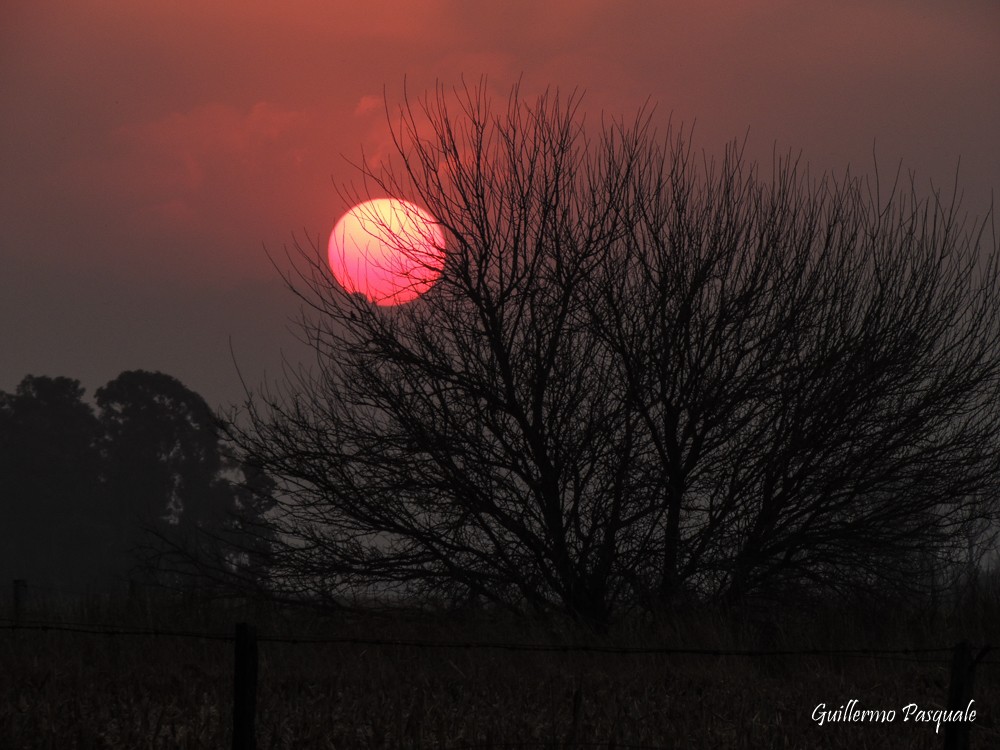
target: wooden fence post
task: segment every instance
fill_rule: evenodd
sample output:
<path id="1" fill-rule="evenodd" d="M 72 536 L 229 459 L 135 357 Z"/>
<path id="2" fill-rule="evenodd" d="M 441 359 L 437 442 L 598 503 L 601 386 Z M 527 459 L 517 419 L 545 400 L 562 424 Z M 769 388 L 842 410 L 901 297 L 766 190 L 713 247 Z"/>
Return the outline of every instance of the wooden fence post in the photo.
<path id="1" fill-rule="evenodd" d="M 15 627 L 20 625 L 24 612 L 27 596 L 27 581 L 24 579 L 13 579 L 13 623 Z"/>
<path id="2" fill-rule="evenodd" d="M 966 640 L 956 646 L 953 656 L 946 711 L 965 711 L 973 698 L 972 693 L 976 666 L 991 648 L 986 645 L 974 658 L 971 644 Z M 944 750 L 969 750 L 969 733 L 971 721 L 947 722 L 944 729 Z"/>
<path id="3" fill-rule="evenodd" d="M 258 660 L 256 633 L 256 628 L 246 623 L 237 623 L 235 627 L 233 710 L 233 725 L 232 750 L 256 750 L 255 719 Z"/>

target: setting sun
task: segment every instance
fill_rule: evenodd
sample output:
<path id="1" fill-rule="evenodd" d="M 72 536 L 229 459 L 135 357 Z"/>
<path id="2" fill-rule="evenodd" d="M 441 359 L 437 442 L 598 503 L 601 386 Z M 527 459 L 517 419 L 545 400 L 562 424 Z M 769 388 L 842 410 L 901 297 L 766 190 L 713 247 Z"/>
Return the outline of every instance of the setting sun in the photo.
<path id="1" fill-rule="evenodd" d="M 444 262 L 444 235 L 434 218 L 427 212 L 409 202 L 392 198 L 369 200 L 354 207 L 337 222 L 330 236 L 328 250 L 330 268 L 338 282 L 349 292 L 362 294 L 371 302 L 384 306 L 401 304 L 414 300 L 428 290 L 439 277 Z"/>

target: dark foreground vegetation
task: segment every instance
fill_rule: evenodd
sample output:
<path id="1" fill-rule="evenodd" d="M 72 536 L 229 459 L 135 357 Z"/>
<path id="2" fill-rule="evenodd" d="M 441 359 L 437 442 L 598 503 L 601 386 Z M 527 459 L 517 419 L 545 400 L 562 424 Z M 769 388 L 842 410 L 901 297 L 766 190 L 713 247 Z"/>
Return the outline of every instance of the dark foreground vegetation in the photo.
<path id="1" fill-rule="evenodd" d="M 510 621 L 498 613 L 413 611 L 319 614 L 306 611 L 165 597 L 127 602 L 92 599 L 59 607 L 40 603 L 22 614 L 22 629 L 12 630 L 9 610 L 0 630 L 0 748 L 229 748 L 231 741 L 233 645 L 227 640 L 163 635 L 117 635 L 26 629 L 34 621 L 74 623 L 82 630 L 112 623 L 132 629 L 231 634 L 234 621 L 253 621 L 259 631 L 258 748 L 661 747 L 708 748 L 941 748 L 945 729 L 901 718 L 903 707 L 911 703 L 932 711 L 946 706 L 951 655 L 947 652 L 889 656 L 656 654 L 582 651 L 527 651 L 488 647 L 419 647 L 413 642 L 519 644 L 640 648 L 779 650 L 947 648 L 963 638 L 982 645 L 995 637 L 1000 615 L 1000 591 L 995 581 L 960 603 L 930 609 L 888 604 L 847 609 L 708 611 L 678 612 L 659 621 L 619 623 L 603 638 L 556 622 Z M 972 748 L 998 747 L 996 708 L 1000 703 L 1000 668 L 992 654 L 977 670 L 974 696 L 977 715 L 971 730 Z M 854 698 L 860 707 L 896 710 L 893 723 L 839 722 L 820 725 L 811 717 L 821 703 L 833 711 Z M 336 639 L 408 641 L 404 644 L 317 641 Z"/>

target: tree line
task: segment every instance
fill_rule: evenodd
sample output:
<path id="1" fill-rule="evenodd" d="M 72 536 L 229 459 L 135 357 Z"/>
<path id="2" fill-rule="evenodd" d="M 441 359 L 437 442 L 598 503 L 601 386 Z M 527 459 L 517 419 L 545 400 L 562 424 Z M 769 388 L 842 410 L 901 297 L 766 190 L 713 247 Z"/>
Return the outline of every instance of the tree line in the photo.
<path id="1" fill-rule="evenodd" d="M 12 393 L 0 392 L 0 500 L 3 510 L 0 526 L 0 570 L 7 581 L 14 577 L 73 590 L 121 590 L 126 581 L 179 586 L 208 585 L 207 571 L 258 579 L 266 560 L 266 543 L 246 544 L 243 528 L 264 516 L 273 504 L 273 483 L 227 452 L 219 439 L 218 418 L 202 397 L 168 374 L 127 370 L 97 390 L 90 404 L 79 381 L 66 377 L 26 376 Z M 243 539 L 235 550 L 236 534 Z"/>

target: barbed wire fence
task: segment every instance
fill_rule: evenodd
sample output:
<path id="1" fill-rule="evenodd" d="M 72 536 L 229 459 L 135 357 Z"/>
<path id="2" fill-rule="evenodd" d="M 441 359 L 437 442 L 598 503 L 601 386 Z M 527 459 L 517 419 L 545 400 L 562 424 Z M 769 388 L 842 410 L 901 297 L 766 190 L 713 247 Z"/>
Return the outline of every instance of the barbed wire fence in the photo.
<path id="1" fill-rule="evenodd" d="M 566 645 L 497 641 L 431 640 L 334 636 L 326 637 L 297 637 L 266 635 L 256 635 L 255 642 L 300 645 L 340 645 L 391 646 L 421 649 L 461 649 L 561 653 L 596 653 L 626 655 L 681 655 L 727 657 L 792 656 L 832 656 L 941 664 L 948 663 L 946 658 L 913 658 L 921 654 L 949 654 L 954 652 L 954 646 L 929 648 L 879 649 L 745 649 L 605 646 L 599 645 Z M 135 628 L 110 624 L 93 624 L 61 621 L 23 620 L 16 624 L 12 618 L 0 617 L 0 630 L 77 633 L 112 636 L 171 637 L 233 642 L 237 637 L 232 633 L 161 629 Z M 996 663 L 1000 660 L 986 660 L 982 663 Z"/>
<path id="2" fill-rule="evenodd" d="M 669 646 L 635 647 L 600 645 L 565 645 L 499 641 L 429 640 L 346 636 L 302 637 L 259 634 L 255 625 L 238 621 L 229 632 L 131 627 L 119 624 L 29 619 L 23 616 L 27 588 L 24 580 L 15 580 L 13 587 L 13 617 L 0 617 L 0 631 L 23 632 L 60 632 L 111 637 L 168 638 L 193 639 L 232 643 L 234 650 L 233 710 L 232 714 L 233 750 L 256 750 L 255 729 L 258 659 L 258 644 L 319 645 L 347 645 L 420 649 L 487 650 L 545 653 L 595 653 L 617 655 L 669 655 L 707 657 L 740 657 L 755 658 L 819 656 L 945 665 L 950 665 L 946 712 L 962 712 L 971 701 L 976 669 L 980 666 L 1000 664 L 1000 658 L 985 659 L 992 649 L 991 645 L 975 646 L 968 641 L 938 647 L 883 649 L 862 648 L 844 649 L 741 649 L 673 647 Z M 967 750 L 969 725 L 965 722 L 946 723 L 943 747 L 947 750 Z M 486 744 L 464 743 L 448 745 L 448 750 L 483 748 L 546 747 L 546 742 L 490 742 Z M 575 742 L 574 747 L 607 747 L 655 750 L 663 746 L 622 744 L 615 742 Z"/>

